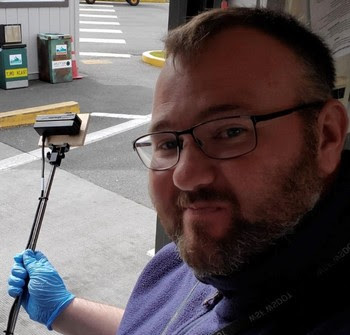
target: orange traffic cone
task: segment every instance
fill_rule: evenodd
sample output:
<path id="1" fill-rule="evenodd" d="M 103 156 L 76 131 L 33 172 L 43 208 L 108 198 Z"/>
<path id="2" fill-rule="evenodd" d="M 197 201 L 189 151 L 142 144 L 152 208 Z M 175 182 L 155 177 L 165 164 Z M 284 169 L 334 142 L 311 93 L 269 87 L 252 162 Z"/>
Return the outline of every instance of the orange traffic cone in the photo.
<path id="1" fill-rule="evenodd" d="M 78 68 L 76 60 L 76 56 L 74 48 L 73 37 L 71 39 L 72 51 L 71 49 L 72 61 L 72 75 L 73 79 L 81 79 L 84 77 L 78 74 Z"/>
<path id="2" fill-rule="evenodd" d="M 223 9 L 227 9 L 228 7 L 228 1 L 226 0 L 222 0 L 221 3 L 221 8 Z"/>

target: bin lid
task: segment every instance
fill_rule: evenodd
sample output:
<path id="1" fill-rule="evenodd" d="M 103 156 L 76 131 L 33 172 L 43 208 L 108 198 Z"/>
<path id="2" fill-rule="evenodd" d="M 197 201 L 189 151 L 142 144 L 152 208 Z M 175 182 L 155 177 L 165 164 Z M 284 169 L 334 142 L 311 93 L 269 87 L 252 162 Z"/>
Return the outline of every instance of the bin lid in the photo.
<path id="1" fill-rule="evenodd" d="M 26 44 L 22 44 L 22 43 L 20 44 L 4 44 L 0 46 L 1 49 L 11 49 L 22 48 L 26 48 Z"/>
<path id="2" fill-rule="evenodd" d="M 64 39 L 71 39 L 71 35 L 67 34 L 55 33 L 39 33 L 38 36 L 41 39 L 49 40 Z"/>

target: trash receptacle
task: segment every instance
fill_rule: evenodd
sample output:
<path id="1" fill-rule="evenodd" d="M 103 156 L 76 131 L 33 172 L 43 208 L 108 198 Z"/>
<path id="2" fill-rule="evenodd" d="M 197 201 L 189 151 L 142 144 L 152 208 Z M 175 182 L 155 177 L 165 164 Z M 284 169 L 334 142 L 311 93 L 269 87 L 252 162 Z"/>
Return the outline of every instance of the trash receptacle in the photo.
<path id="1" fill-rule="evenodd" d="M 11 89 L 24 87 L 28 87 L 28 78 L 27 57 L 26 44 L 10 44 L 8 45 L 2 45 L 0 49 L 0 87 L 6 89 Z"/>
<path id="2" fill-rule="evenodd" d="M 56 83 L 69 82 L 73 80 L 72 75 L 71 43 L 71 36 L 69 35 L 52 33 L 40 33 L 37 37 L 38 54 L 39 72 L 39 79 L 45 81 L 52 83 Z"/>

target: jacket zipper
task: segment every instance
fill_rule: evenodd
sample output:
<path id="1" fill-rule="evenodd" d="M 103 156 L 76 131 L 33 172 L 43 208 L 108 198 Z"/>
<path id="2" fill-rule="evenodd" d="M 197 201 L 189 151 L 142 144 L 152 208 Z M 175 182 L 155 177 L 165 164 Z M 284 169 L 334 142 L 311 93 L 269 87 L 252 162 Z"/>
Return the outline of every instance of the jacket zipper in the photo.
<path id="1" fill-rule="evenodd" d="M 161 334 L 162 335 L 166 335 L 169 328 L 174 322 L 177 318 L 180 313 L 183 309 L 193 293 L 196 287 L 198 286 L 199 282 L 197 282 L 192 288 L 186 297 L 180 305 L 176 310 L 174 314 L 165 327 Z"/>

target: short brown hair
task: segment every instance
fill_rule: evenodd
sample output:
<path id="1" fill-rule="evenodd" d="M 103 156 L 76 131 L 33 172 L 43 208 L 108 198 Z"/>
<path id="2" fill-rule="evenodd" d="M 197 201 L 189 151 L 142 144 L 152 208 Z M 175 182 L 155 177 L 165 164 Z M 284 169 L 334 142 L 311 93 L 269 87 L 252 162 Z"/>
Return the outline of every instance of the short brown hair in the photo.
<path id="1" fill-rule="evenodd" d="M 312 100 L 326 100 L 332 97 L 332 91 L 334 87 L 335 77 L 335 73 L 334 62 L 329 49 L 322 39 L 308 29 L 290 15 L 280 12 L 273 11 L 266 9 L 244 8 L 230 8 L 225 10 L 217 9 L 210 10 L 194 17 L 191 21 L 169 32 L 168 36 L 165 40 L 165 49 L 167 56 L 175 59 L 179 54 L 187 60 L 196 58 L 207 43 L 211 38 L 221 32 L 234 27 L 243 27 L 252 28 L 265 33 L 278 40 L 289 48 L 301 62 L 305 76 L 302 89 L 300 87 L 300 99 L 305 102 Z"/>

